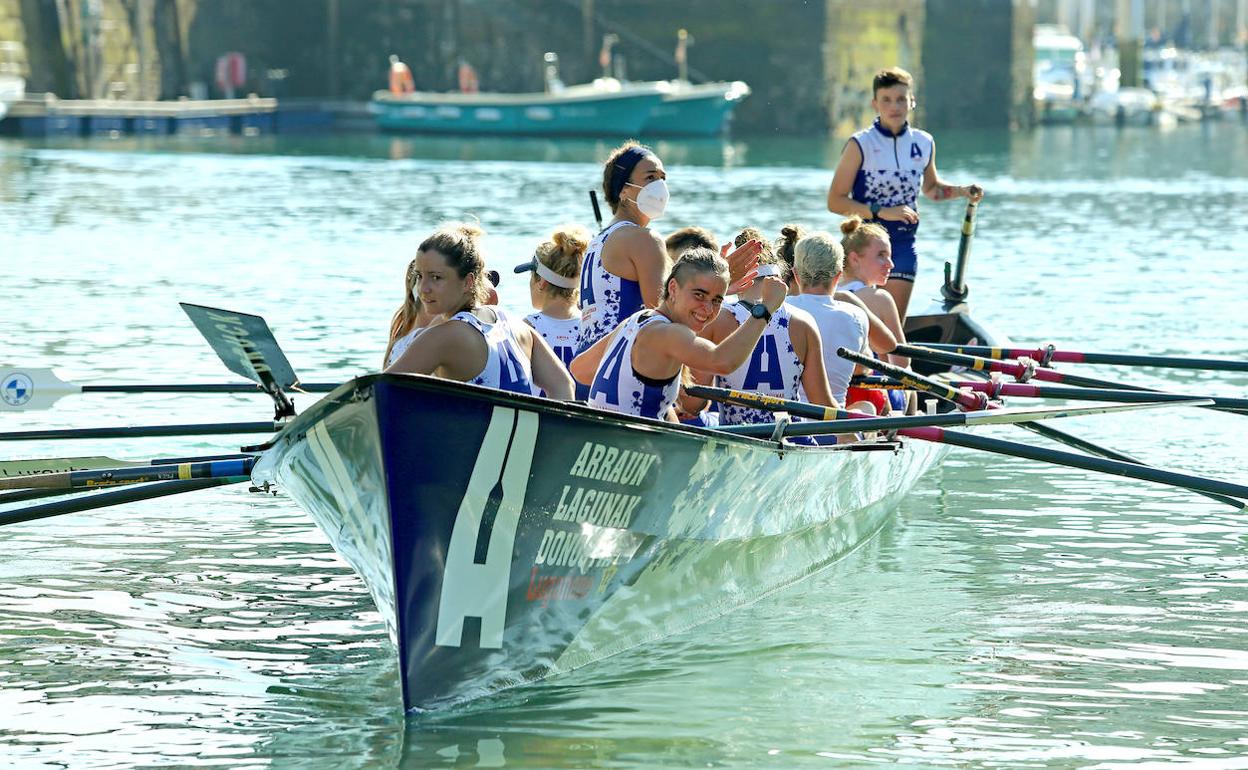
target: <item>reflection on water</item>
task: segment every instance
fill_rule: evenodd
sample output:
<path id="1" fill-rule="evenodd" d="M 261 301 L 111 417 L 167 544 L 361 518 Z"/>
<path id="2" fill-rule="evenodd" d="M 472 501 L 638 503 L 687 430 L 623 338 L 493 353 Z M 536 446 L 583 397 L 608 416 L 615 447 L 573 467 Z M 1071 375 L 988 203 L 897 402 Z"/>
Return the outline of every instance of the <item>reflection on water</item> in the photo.
<path id="1" fill-rule="evenodd" d="M 666 642 L 445 714 L 399 715 L 394 653 L 363 586 L 289 500 L 228 488 L 0 529 L 0 755 L 12 766 L 459 767 L 828 767 L 888 763 L 917 767 L 1111 766 L 1129 762 L 1182 762 L 1229 768 L 1244 754 L 1248 515 L 1192 494 L 1070 470 L 954 451 L 877 537 L 827 571 L 753 606 Z M 486 258 L 504 273 L 503 304 L 522 310 L 528 294 L 508 273 L 558 221 L 592 221 L 585 191 L 598 185 L 603 142 L 354 136 L 21 142 L 0 139 L 0 361 L 52 367 L 76 383 L 231 380 L 176 306 L 179 299 L 264 314 L 303 378 L 328 381 L 376 368 L 413 245 L 437 222 L 476 213 L 488 231 Z M 975 314 L 1022 342 L 1060 341 L 1075 349 L 1248 356 L 1242 287 L 1248 224 L 1232 215 L 1248 196 L 1248 147 L 1243 126 L 1226 123 L 1163 132 L 1055 127 L 1031 134 L 939 133 L 941 174 L 987 186 L 969 272 Z M 773 232 L 788 220 L 832 228 L 823 200 L 842 141 L 742 138 L 659 145 L 672 177 L 673 198 L 662 231 L 700 223 L 726 238 L 747 222 Z M 1244 482 L 1243 418 L 1195 409 L 1074 419 L 1067 430 L 1165 466 Z M 270 408 L 254 396 L 70 395 L 47 413 L 3 413 L 4 429 L 264 419 Z M 239 443 L 213 438 L 7 444 L 2 457 L 104 454 L 124 458 L 215 453 Z M 940 262 L 954 253 L 961 207 L 924 203 L 919 294 L 935 295 Z M 1093 376 L 1242 397 L 1248 376 L 1092 368 Z M 992 435 L 1035 442 L 1023 431 L 999 427 Z"/>

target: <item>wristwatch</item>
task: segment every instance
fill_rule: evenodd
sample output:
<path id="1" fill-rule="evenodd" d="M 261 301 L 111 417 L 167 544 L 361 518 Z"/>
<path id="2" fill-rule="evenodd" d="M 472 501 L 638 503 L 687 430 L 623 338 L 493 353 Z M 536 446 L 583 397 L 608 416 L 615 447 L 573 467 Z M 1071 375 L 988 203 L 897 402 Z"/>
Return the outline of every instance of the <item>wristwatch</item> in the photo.
<path id="1" fill-rule="evenodd" d="M 762 319 L 766 324 L 772 317 L 772 313 L 762 302 L 756 303 L 752 303 L 740 299 L 739 303 L 748 309 L 752 318 Z"/>
<path id="2" fill-rule="evenodd" d="M 878 219 L 878 214 L 882 206 L 877 202 L 873 202 L 869 204 L 870 215 L 872 219 Z"/>

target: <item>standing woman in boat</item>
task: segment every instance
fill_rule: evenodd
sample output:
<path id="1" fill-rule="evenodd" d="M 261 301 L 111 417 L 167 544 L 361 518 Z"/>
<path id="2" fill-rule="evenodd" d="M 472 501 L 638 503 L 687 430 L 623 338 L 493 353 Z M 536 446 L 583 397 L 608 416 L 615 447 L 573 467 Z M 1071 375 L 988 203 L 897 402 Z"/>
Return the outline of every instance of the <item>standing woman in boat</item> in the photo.
<path id="1" fill-rule="evenodd" d="M 887 230 L 891 239 L 894 266 L 884 289 L 892 295 L 901 319 L 906 317 L 917 269 L 915 242 L 919 221 L 917 202 L 919 191 L 936 201 L 965 197 L 977 202 L 984 193 L 978 185 L 954 186 L 939 178 L 934 158 L 934 140 L 928 132 L 910 127 L 908 119 L 914 106 L 913 81 L 909 73 L 897 66 L 878 71 L 873 80 L 871 105 L 878 115 L 873 125 L 858 132 L 846 143 L 828 192 L 827 205 L 831 212 L 877 222 Z"/>
<path id="2" fill-rule="evenodd" d="M 783 302 L 787 289 L 779 279 L 769 276 L 762 280 L 758 302 L 747 319 L 718 345 L 696 335 L 717 316 L 729 286 L 729 264 L 712 249 L 695 248 L 683 253 L 664 282 L 663 296 L 657 309 L 641 309 L 573 360 L 572 371 L 578 381 L 590 385 L 589 404 L 611 411 L 656 419 L 675 420 L 674 406 L 680 389 L 684 367 L 717 375 L 730 373 L 746 362 L 771 318 Z M 743 281 L 754 281 L 752 271 Z"/>
<path id="3" fill-rule="evenodd" d="M 577 350 L 581 320 L 577 304 L 577 287 L 583 260 L 590 238 L 589 232 L 580 225 L 562 225 L 546 240 L 538 245 L 531 260 L 516 266 L 514 272 L 519 273 L 530 272 L 529 290 L 532 306 L 538 311 L 525 317 L 525 322 L 539 333 L 566 367 L 574 358 Z M 577 388 L 577 398 L 582 401 L 589 392 Z"/>
<path id="4" fill-rule="evenodd" d="M 840 403 L 832 396 L 825 370 L 820 333 L 811 315 L 790 302 L 784 302 L 774 312 L 746 362 L 732 372 L 713 376 L 714 384 L 719 387 L 753 392 L 788 400 L 800 400 L 840 409 Z M 786 272 L 792 272 L 768 245 L 762 251 L 756 280 L 738 294 L 738 302 L 728 305 L 700 334 L 717 345 L 752 317 L 762 297 L 764 279 L 774 277 L 783 281 Z M 770 423 L 776 420 L 776 412 L 723 403 L 720 408 L 719 424 L 725 425 Z M 747 227 L 734 240 L 739 244 L 752 239 L 763 240 L 762 232 Z M 702 372 L 695 372 L 695 379 L 709 384 L 712 379 Z"/>
<path id="5" fill-rule="evenodd" d="M 669 197 L 666 171 L 659 157 L 650 149 L 635 142 L 628 142 L 612 152 L 604 164 L 602 185 L 605 199 L 614 215 L 610 223 L 594 237 L 588 248 L 581 275 L 579 305 L 582 319 L 578 351 L 584 351 L 611 332 L 624 320 L 644 308 L 655 308 L 660 302 L 669 263 L 664 239 L 648 228 L 651 222 L 663 216 Z M 758 244 L 749 248 L 737 250 L 727 258 L 734 281 L 745 275 L 755 264 Z"/>
<path id="6" fill-rule="evenodd" d="M 472 224 L 454 224 L 441 227 L 421 243 L 416 258 L 415 278 L 421 304 L 426 312 L 447 319 L 441 323 L 425 328 L 386 371 L 425 374 L 531 395 L 535 384 L 551 398 L 565 400 L 573 398 L 572 381 L 563 365 L 543 339 L 527 325 L 498 308 L 487 306 L 488 282 L 479 243 L 484 231 Z"/>

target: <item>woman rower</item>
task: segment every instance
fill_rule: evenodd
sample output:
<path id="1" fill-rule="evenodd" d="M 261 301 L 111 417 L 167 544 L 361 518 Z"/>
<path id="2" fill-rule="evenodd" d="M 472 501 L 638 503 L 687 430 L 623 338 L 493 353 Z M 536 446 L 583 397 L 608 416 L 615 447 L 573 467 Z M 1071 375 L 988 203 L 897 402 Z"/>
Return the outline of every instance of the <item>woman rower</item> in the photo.
<path id="1" fill-rule="evenodd" d="M 529 290 L 532 306 L 538 311 L 525 317 L 525 322 L 537 331 L 566 367 L 576 355 L 581 319 L 577 306 L 577 287 L 583 259 L 590 239 L 589 231 L 578 225 L 562 225 L 555 230 L 551 237 L 539 245 L 530 261 L 518 265 L 513 269 L 517 273 L 530 272 Z M 587 389 L 578 388 L 577 398 L 582 401 L 588 394 Z"/>
<path id="2" fill-rule="evenodd" d="M 872 313 L 882 321 L 897 343 L 906 344 L 906 338 L 902 319 L 892 295 L 881 287 L 890 279 L 890 273 L 894 267 L 891 257 L 890 236 L 884 227 L 874 222 L 864 222 L 856 215 L 841 222 L 841 246 L 845 255 L 841 290 L 853 294 Z M 904 391 L 888 391 L 888 398 L 895 409 L 907 409 L 908 393 Z M 909 357 L 886 355 L 884 359 L 898 366 L 909 367 Z M 877 390 L 872 396 L 867 389 L 853 388 L 860 397 L 873 399 L 878 402 L 882 397 Z M 876 353 L 887 353 L 876 347 Z"/>
<path id="3" fill-rule="evenodd" d="M 535 384 L 551 398 L 565 400 L 573 398 L 572 381 L 563 365 L 545 341 L 527 325 L 495 307 L 485 306 L 488 282 L 479 246 L 482 230 L 472 225 L 460 224 L 443 227 L 424 240 L 417 251 L 415 278 L 420 300 L 425 312 L 446 318 L 445 322 L 425 328 L 386 371 L 425 374 L 531 395 Z"/>
<path id="4" fill-rule="evenodd" d="M 414 257 L 407 267 L 405 274 L 405 287 L 404 300 L 392 318 L 389 339 L 384 357 L 383 368 L 390 366 L 402 355 L 415 337 L 427 327 L 442 319 L 425 310 L 420 300 L 417 284 L 417 261 Z M 488 295 L 485 304 L 494 305 L 498 304 L 498 296 L 495 288 L 498 284 L 498 273 L 493 270 L 487 271 Z"/>
<path id="5" fill-rule="evenodd" d="M 582 319 L 578 351 L 584 351 L 611 332 L 624 320 L 643 308 L 654 308 L 659 304 L 669 263 L 664 240 L 649 228 L 650 223 L 663 215 L 668 201 L 667 174 L 662 162 L 652 150 L 635 142 L 628 142 L 612 152 L 604 164 L 602 185 L 605 199 L 614 215 L 613 219 L 589 244 L 581 275 L 579 305 Z M 753 267 L 753 258 L 739 250 L 727 256 L 733 281 L 738 280 Z"/>
<path id="6" fill-rule="evenodd" d="M 840 409 L 840 403 L 832 396 L 825 371 L 819 330 L 809 313 L 788 302 L 783 302 L 773 314 L 747 361 L 730 373 L 713 376 L 717 387 L 755 392 L 782 399 L 800 400 Z M 758 276 L 753 283 L 739 293 L 737 302 L 726 306 L 716 319 L 703 330 L 702 336 L 718 344 L 743 325 L 752 315 L 762 298 L 763 280 L 772 276 L 782 280 L 787 267 L 768 245 L 760 253 Z M 720 408 L 719 425 L 775 423 L 775 412 L 724 403 Z M 762 239 L 762 234 L 754 228 L 747 228 L 737 236 L 736 243 L 741 244 L 751 239 Z M 707 383 L 712 379 L 697 371 L 694 378 Z"/>
<path id="7" fill-rule="evenodd" d="M 843 269 L 844 256 L 840 245 L 829 232 L 817 231 L 802 238 L 794 247 L 794 268 L 796 280 L 803 293 L 789 297 L 789 304 L 806 311 L 813 317 L 821 335 L 823 361 L 832 397 L 839 403 L 847 403 L 850 410 L 880 414 L 886 411 L 882 404 L 846 396 L 850 379 L 856 368 L 854 363 L 837 355 L 836 350 L 841 347 L 869 355 L 869 321 L 866 312 L 854 304 L 834 299 L 834 294 Z"/>
<path id="8" fill-rule="evenodd" d="M 571 369 L 577 380 L 590 386 L 589 404 L 612 411 L 649 418 L 675 420 L 673 407 L 679 391 L 683 367 L 715 374 L 728 374 L 740 367 L 748 358 L 771 317 L 783 302 L 786 292 L 783 283 L 772 276 L 761 280 L 760 301 L 742 324 L 718 345 L 696 335 L 717 316 L 729 286 L 728 263 L 711 249 L 697 248 L 685 252 L 669 272 L 658 309 L 639 311 L 572 361 Z M 744 280 L 754 280 L 752 272 Z"/>

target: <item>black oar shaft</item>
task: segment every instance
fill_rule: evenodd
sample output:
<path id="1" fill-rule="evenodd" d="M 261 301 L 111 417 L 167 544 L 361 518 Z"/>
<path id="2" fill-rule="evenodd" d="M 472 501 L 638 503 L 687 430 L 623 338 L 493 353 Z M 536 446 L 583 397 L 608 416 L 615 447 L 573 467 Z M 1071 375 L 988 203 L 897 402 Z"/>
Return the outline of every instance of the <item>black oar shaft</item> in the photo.
<path id="1" fill-rule="evenodd" d="M 1020 426 L 1052 440 L 1110 459 L 1144 466 L 1148 464 L 1132 456 L 1095 443 L 1040 422 L 1033 423 L 1021 423 Z M 1217 494 L 1198 490 L 1191 490 L 1198 494 L 1236 508 L 1244 508 L 1243 503 L 1232 498 Z"/>
<path id="2" fill-rule="evenodd" d="M 283 423 L 271 422 L 248 422 L 116 427 L 76 429 L 54 429 L 17 431 L 0 433 L 0 441 L 117 438 L 207 435 L 225 435 L 251 433 L 271 433 L 280 429 Z"/>
<path id="3" fill-rule="evenodd" d="M 1011 442 L 984 436 L 932 428 L 919 428 L 901 431 L 902 435 L 1010 456 L 1041 461 L 1180 487 L 1248 500 L 1248 486 L 1135 464 Z"/>
<path id="4" fill-rule="evenodd" d="M 929 343 L 924 343 L 924 346 L 943 351 L 979 356 L 998 360 L 1025 356 L 1038 360 L 1047 359 L 1054 362 L 1189 369 L 1212 371 L 1248 372 L 1248 361 L 1193 357 L 1160 356 L 1132 354 L 1100 353 L 1056 350 L 1015 348 Z"/>
<path id="5" fill-rule="evenodd" d="M 119 384 L 85 385 L 81 386 L 81 393 L 127 393 L 131 394 L 154 393 L 236 394 L 267 394 L 263 387 L 254 383 L 204 383 L 200 384 Z M 333 383 L 309 383 L 296 386 L 295 390 L 311 393 L 329 392 L 338 386 Z"/>
<path id="6" fill-rule="evenodd" d="M 256 461 L 254 455 L 235 459 L 95 469 L 25 475 L 12 478 L 0 479 L 0 489 L 40 488 L 59 489 L 90 488 L 157 481 L 245 476 L 249 474 Z"/>
<path id="7" fill-rule="evenodd" d="M 249 477 L 232 477 L 170 481 L 123 488 L 83 497 L 79 497 L 0 513 L 0 526 L 25 522 L 65 514 L 78 512 L 203 489 L 248 481 Z"/>
<path id="8" fill-rule="evenodd" d="M 966 409 L 981 409 L 986 407 L 987 399 L 981 394 L 958 391 L 944 384 L 892 364 L 841 347 L 836 351 L 840 357 L 882 372 L 904 384 L 917 390 L 922 390 L 958 404 Z M 907 355 L 900 350 L 903 346 L 899 345 L 896 351 L 899 355 Z"/>

